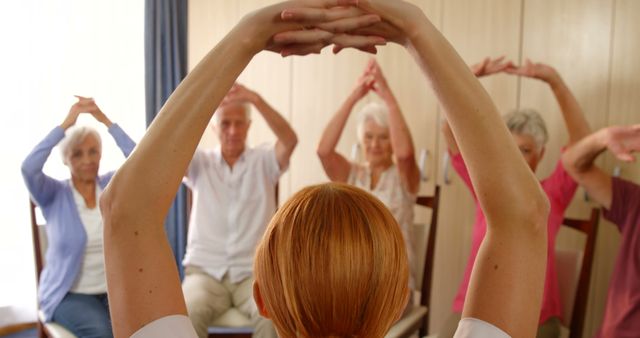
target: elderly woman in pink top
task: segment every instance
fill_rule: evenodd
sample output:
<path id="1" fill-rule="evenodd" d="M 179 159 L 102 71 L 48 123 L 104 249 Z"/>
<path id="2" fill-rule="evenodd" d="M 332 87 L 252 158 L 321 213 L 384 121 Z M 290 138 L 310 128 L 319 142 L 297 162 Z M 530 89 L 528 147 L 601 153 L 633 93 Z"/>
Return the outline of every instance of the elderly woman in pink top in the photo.
<path id="1" fill-rule="evenodd" d="M 564 217 L 565 210 L 570 203 L 578 185 L 565 170 L 560 159 L 557 164 L 552 174 L 540 182 L 550 202 L 550 214 L 548 220 L 547 270 L 545 281 L 544 294 L 537 335 L 538 338 L 555 338 L 560 336 L 560 319 L 562 306 L 560 299 L 554 257 L 555 239 Z M 561 77 L 555 69 L 542 63 L 533 63 L 529 60 L 522 66 L 514 66 L 512 62 L 505 62 L 501 57 L 496 59 L 486 59 L 470 68 L 477 77 L 503 72 L 541 80 L 550 86 L 559 104 L 569 135 L 568 145 L 572 145 L 590 133 L 590 127 L 577 101 Z M 439 337 L 452 337 L 463 309 L 474 262 L 480 246 L 485 236 L 487 226 L 485 218 L 471 182 L 470 176 L 456 142 L 447 123 L 442 128 L 451 158 L 453 167 L 472 193 L 476 204 L 475 221 L 472 234 L 472 247 L 463 278 L 453 304 L 453 313 L 439 333 Z M 545 145 L 548 139 L 548 133 L 544 120 L 535 110 L 525 109 L 511 112 L 503 117 L 505 122 L 530 169 L 535 172 L 545 152 Z"/>

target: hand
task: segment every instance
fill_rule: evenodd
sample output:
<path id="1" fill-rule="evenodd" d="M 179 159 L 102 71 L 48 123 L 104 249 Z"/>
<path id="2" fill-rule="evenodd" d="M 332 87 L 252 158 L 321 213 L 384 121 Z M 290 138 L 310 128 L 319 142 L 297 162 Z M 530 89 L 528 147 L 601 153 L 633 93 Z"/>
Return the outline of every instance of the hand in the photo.
<path id="1" fill-rule="evenodd" d="M 364 97 L 372 88 L 375 80 L 371 74 L 365 73 L 360 76 L 355 87 L 352 92 L 352 97 L 354 100 L 354 102 L 358 101 Z"/>
<path id="2" fill-rule="evenodd" d="M 375 59 L 371 59 L 368 66 L 368 73 L 373 77 L 374 81 L 372 89 L 386 102 L 393 97 L 393 96 L 386 80 L 379 65 Z"/>
<path id="3" fill-rule="evenodd" d="M 112 123 L 104 113 L 100 109 L 96 104 L 93 98 L 89 98 L 76 95 L 74 96 L 79 100 L 74 104 L 72 105 L 67 116 L 61 125 L 62 128 L 66 130 L 67 129 L 75 124 L 79 115 L 83 113 L 88 113 L 92 115 L 95 119 L 104 124 L 108 127 L 110 127 Z"/>
<path id="4" fill-rule="evenodd" d="M 506 71 L 509 69 L 514 69 L 516 68 L 511 61 L 504 62 L 505 56 L 503 56 L 493 59 L 486 57 L 482 62 L 475 64 L 470 67 L 472 71 L 476 77 L 481 77 L 490 75 Z"/>
<path id="5" fill-rule="evenodd" d="M 354 31 L 355 34 L 374 34 L 403 46 L 408 47 L 411 39 L 421 30 L 420 22 L 429 22 L 420 8 L 404 0 L 359 0 L 357 6 L 365 12 L 378 15 L 382 18 L 381 22 Z"/>
<path id="6" fill-rule="evenodd" d="M 76 95 L 79 101 L 85 102 L 82 107 L 83 111 L 82 112 L 91 114 L 96 120 L 104 124 L 105 126 L 110 127 L 112 123 L 109 118 L 105 115 L 97 105 L 93 98 L 88 98 Z"/>
<path id="7" fill-rule="evenodd" d="M 533 78 L 541 80 L 550 83 L 560 77 L 554 68 L 548 65 L 541 63 L 533 63 L 530 59 L 526 59 L 525 64 L 521 66 L 517 67 L 515 66 L 505 69 L 506 73 L 513 74 Z"/>
<path id="8" fill-rule="evenodd" d="M 254 105 L 256 104 L 260 97 L 257 93 L 251 90 L 240 84 L 235 83 L 223 99 L 220 105 L 224 105 L 232 103 L 250 103 Z"/>
<path id="9" fill-rule="evenodd" d="M 383 44 L 383 41 L 391 41 L 406 46 L 409 39 L 420 31 L 418 23 L 427 21 L 422 12 L 419 8 L 405 1 L 387 0 L 355 0 L 348 3 L 357 3 L 359 12 L 350 8 L 349 13 L 358 13 L 362 18 L 368 14 L 383 19 L 377 21 L 359 24 L 357 28 L 342 25 L 341 30 L 344 34 L 336 34 L 332 40 L 335 46 L 334 50 L 335 54 L 344 48 L 356 48 L 368 52 L 375 53 L 375 46 Z M 288 21 L 301 20 L 317 20 L 322 19 L 314 13 L 297 8 L 288 8 L 283 14 L 283 19 Z M 317 27 L 324 28 L 323 24 L 316 24 Z"/>
<path id="10" fill-rule="evenodd" d="M 311 53 L 319 53 L 321 49 L 335 41 L 340 42 L 347 38 L 349 43 L 358 46 L 382 44 L 386 42 L 378 37 L 362 36 L 350 38 L 342 33 L 380 20 L 379 16 L 365 13 L 343 7 L 354 4 L 358 0 L 299 0 L 297 1 L 288 1 L 263 8 L 245 16 L 239 25 L 241 29 L 248 30 L 241 35 L 251 37 L 243 40 L 255 53 L 261 50 L 267 50 L 277 52 L 284 56 L 293 55 L 303 55 Z"/>
<path id="11" fill-rule="evenodd" d="M 603 129 L 606 146 L 619 160 L 626 162 L 634 162 L 635 160 L 634 152 L 640 151 L 640 124 L 629 126 L 614 126 Z"/>

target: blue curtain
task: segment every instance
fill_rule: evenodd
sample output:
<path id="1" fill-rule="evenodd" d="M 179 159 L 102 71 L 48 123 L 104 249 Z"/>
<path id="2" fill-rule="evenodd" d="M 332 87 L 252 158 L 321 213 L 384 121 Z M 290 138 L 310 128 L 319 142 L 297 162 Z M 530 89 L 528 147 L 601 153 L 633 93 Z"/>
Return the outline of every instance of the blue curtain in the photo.
<path id="1" fill-rule="evenodd" d="M 151 123 L 170 95 L 186 75 L 187 65 L 187 0 L 145 0 L 145 78 L 146 118 L 147 126 Z M 182 260 L 185 252 L 187 219 L 186 208 L 187 193 L 185 187 L 181 186 L 165 221 L 165 228 L 169 242 L 172 247 L 181 278 L 183 277 Z"/>

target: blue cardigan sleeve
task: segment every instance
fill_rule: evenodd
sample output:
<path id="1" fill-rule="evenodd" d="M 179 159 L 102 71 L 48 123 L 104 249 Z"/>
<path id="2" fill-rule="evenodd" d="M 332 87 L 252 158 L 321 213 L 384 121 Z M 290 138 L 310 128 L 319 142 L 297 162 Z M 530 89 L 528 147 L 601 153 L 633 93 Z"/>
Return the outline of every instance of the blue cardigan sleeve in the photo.
<path id="1" fill-rule="evenodd" d="M 27 187 L 35 203 L 42 207 L 48 204 L 53 198 L 57 190 L 63 183 L 48 176 L 43 173 L 43 167 L 51 153 L 52 149 L 64 138 L 64 128 L 57 126 L 35 147 L 22 163 L 21 171 Z"/>
<path id="2" fill-rule="evenodd" d="M 136 144 L 124 131 L 120 126 L 114 123 L 108 130 L 113 137 L 116 143 L 123 153 L 125 157 L 128 157 L 136 146 Z M 102 187 L 106 186 L 114 174 L 114 171 L 111 171 L 104 174 L 99 177 Z"/>
<path id="3" fill-rule="evenodd" d="M 113 137 L 116 143 L 123 153 L 125 157 L 128 157 L 135 147 L 136 143 L 129 137 L 119 125 L 114 122 L 108 129 L 108 131 Z"/>

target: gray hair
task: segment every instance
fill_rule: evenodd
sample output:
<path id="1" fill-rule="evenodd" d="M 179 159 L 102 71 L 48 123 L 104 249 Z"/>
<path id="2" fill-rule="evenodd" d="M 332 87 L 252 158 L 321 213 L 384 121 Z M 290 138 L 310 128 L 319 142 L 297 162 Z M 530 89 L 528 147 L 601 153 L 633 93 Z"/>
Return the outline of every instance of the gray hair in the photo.
<path id="1" fill-rule="evenodd" d="M 81 126 L 77 127 L 73 127 L 69 133 L 68 131 L 65 138 L 61 141 L 60 145 L 60 149 L 63 161 L 66 165 L 70 156 L 74 148 L 84 141 L 87 136 L 91 135 L 95 137 L 101 150 L 102 145 L 101 142 L 101 138 L 98 132 L 93 128 L 86 126 Z"/>
<path id="2" fill-rule="evenodd" d="M 364 126 L 367 121 L 372 121 L 381 126 L 388 128 L 388 107 L 385 105 L 375 101 L 367 104 L 362 108 L 359 112 L 357 127 L 357 134 L 359 139 L 362 139 L 364 136 Z"/>
<path id="3" fill-rule="evenodd" d="M 544 147 L 548 140 L 548 133 L 545 121 L 538 112 L 532 109 L 522 109 L 520 110 L 513 111 L 503 116 L 503 118 L 509 130 L 513 133 L 532 136 L 536 143 L 539 152 Z"/>
<path id="4" fill-rule="evenodd" d="M 251 105 L 247 102 L 241 102 L 237 103 L 233 103 L 238 105 L 241 106 L 245 113 L 245 115 L 247 119 L 247 121 L 251 121 Z M 231 105 L 224 106 L 220 105 L 215 111 L 214 113 L 211 121 L 212 121 L 214 125 L 218 125 L 220 120 L 220 115 L 218 112 L 226 107 L 230 106 Z"/>

